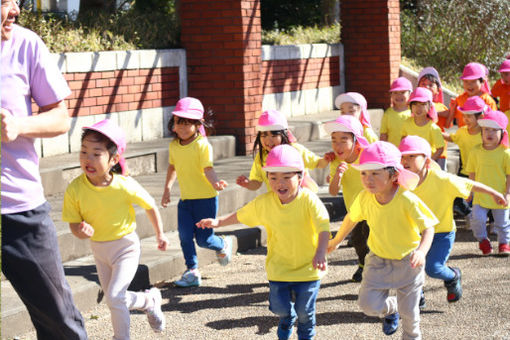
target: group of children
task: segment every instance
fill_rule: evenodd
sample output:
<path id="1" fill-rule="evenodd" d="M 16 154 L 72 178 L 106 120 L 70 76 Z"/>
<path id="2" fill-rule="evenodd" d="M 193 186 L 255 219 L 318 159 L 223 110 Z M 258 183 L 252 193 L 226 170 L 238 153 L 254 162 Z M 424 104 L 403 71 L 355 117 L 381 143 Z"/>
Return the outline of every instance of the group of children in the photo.
<path id="1" fill-rule="evenodd" d="M 257 190 L 264 182 L 267 190 L 239 210 L 218 218 L 218 192 L 229 185 L 214 172 L 212 147 L 207 140 L 208 124 L 201 101 L 187 96 L 178 101 L 168 127 L 176 138 L 169 144 L 169 163 L 161 204 L 167 207 L 175 180 L 179 181 L 178 228 L 181 247 L 187 269 L 175 284 L 180 287 L 200 286 L 201 282 L 195 245 L 216 251 L 219 263 L 226 266 L 232 258 L 232 238 L 216 236 L 212 229 L 239 222 L 249 226 L 263 225 L 268 233 L 266 267 L 269 284 L 269 309 L 280 317 L 277 332 L 278 339 L 289 339 L 296 323 L 298 339 L 312 339 L 315 334 L 315 307 L 321 279 L 326 273 L 328 252 L 334 251 L 349 233 L 360 263 L 352 279 L 361 283 L 358 302 L 365 314 L 383 317 L 383 332 L 388 335 L 395 333 L 402 318 L 404 339 L 420 339 L 419 315 L 426 302 L 423 292 L 424 275 L 443 280 L 449 303 L 462 297 L 461 269 L 445 265 L 455 240 L 454 201 L 470 216 L 472 229 L 483 255 L 493 252 L 486 230 L 487 213 L 491 212 L 497 234 L 500 254 L 509 255 L 510 227 L 507 205 L 510 198 L 510 152 L 508 148 L 507 116 L 498 110 L 488 88 L 486 67 L 477 63 L 469 63 L 461 76 L 466 92 L 451 102 L 450 110 L 444 105 L 440 77 L 434 68 L 426 68 L 420 73 L 416 90 L 406 78 L 396 79 L 390 87 L 392 105 L 383 116 L 379 140 L 371 126 L 365 98 L 359 93 L 349 92 L 336 97 L 335 104 L 341 111 L 341 116 L 324 126 L 331 139 L 332 151 L 320 157 L 298 143 L 290 131 L 285 116 L 274 109 L 266 111 L 259 117 L 253 163 L 249 176 L 240 175 L 235 183 L 249 190 Z M 129 309 L 145 310 L 152 329 L 158 332 L 165 329 L 165 318 L 161 309 L 161 293 L 156 287 L 143 292 L 127 291 L 128 287 L 136 272 L 140 255 L 133 203 L 144 208 L 155 230 L 158 249 L 165 251 L 169 245 L 155 201 L 128 173 L 123 154 L 126 147 L 126 139 L 121 129 L 109 119 L 83 128 L 80 163 L 83 174 L 74 180 L 66 190 L 63 206 L 63 220 L 69 222 L 72 233 L 82 239 L 89 239 L 99 278 L 111 316 L 115 339 L 129 339 Z M 329 166 L 329 194 L 337 196 L 341 188 L 347 213 L 335 237 L 330 239 L 330 225 L 328 212 L 316 194 L 317 187 L 307 170 Z M 510 58 L 500 67 L 501 79 L 493 88 L 493 94 L 500 97 L 500 110 L 510 112 Z M 446 140 L 459 144 L 462 165 L 458 176 L 446 173 Z M 451 126 L 454 118 L 460 128 L 452 135 L 444 130 Z M 391 289 L 396 291 L 396 296 L 389 295 Z"/>

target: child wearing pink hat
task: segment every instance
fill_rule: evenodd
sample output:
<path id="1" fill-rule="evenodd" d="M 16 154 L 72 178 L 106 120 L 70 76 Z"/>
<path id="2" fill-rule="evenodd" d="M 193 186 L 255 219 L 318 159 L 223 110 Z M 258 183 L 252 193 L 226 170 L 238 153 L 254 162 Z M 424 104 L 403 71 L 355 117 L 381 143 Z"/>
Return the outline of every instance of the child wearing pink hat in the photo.
<path id="1" fill-rule="evenodd" d="M 453 217 L 452 204 L 456 198 L 468 198 L 472 191 L 488 194 L 499 204 L 506 204 L 505 199 L 501 194 L 486 185 L 442 171 L 431 158 L 431 149 L 429 143 L 423 138 L 416 136 L 408 136 L 403 138 L 399 146 L 402 157 L 402 164 L 404 168 L 418 175 L 420 179 L 417 186 L 413 191 L 431 210 L 439 220 L 439 224 L 434 227 L 435 234 L 429 251 L 426 256 L 425 271 L 428 276 L 442 280 L 447 290 L 447 302 L 456 302 L 462 297 L 461 272 L 459 268 L 448 267 L 446 263 L 454 243 L 456 226 Z M 425 298 L 423 292 L 420 301 L 420 309 L 425 307 Z"/>
<path id="2" fill-rule="evenodd" d="M 280 145 L 274 147 L 268 154 L 264 169 L 267 173 L 272 190 L 260 195 L 239 210 L 228 215 L 215 219 L 204 219 L 197 223 L 198 228 L 215 228 L 238 223 L 242 223 L 249 226 L 264 226 L 268 232 L 267 249 L 266 270 L 269 283 L 269 309 L 279 317 L 277 333 L 278 339 L 289 339 L 293 330 L 293 325 L 297 322 L 297 334 L 299 339 L 312 339 L 315 334 L 315 306 L 321 278 L 327 273 L 326 253 L 329 235 L 329 216 L 322 202 L 313 192 L 301 186 L 305 167 L 300 153 L 290 145 Z"/>
<path id="3" fill-rule="evenodd" d="M 227 185 L 226 181 L 218 179 L 213 167 L 213 152 L 212 147 L 205 137 L 205 128 L 210 126 L 204 118 L 204 109 L 202 104 L 197 98 L 186 97 L 179 100 L 173 112 L 168 128 L 176 137 L 169 144 L 169 164 L 161 204 L 165 208 L 170 202 L 170 193 L 176 178 L 179 182 L 180 198 L 177 206 L 178 210 L 178 229 L 181 247 L 187 268 L 180 279 L 175 282 L 175 286 L 182 287 L 200 286 L 201 282 L 201 277 L 198 267 L 198 259 L 195 247 L 195 239 L 198 246 L 216 251 L 217 259 L 221 265 L 226 265 L 230 262 L 232 251 L 232 236 L 219 237 L 211 230 L 197 229 L 195 223 L 204 218 L 216 216 L 218 208 L 218 191 L 223 190 Z"/>
<path id="4" fill-rule="evenodd" d="M 502 63 L 499 70 L 501 77 L 494 85 L 491 90 L 492 94 L 495 98 L 499 98 L 499 110 L 505 113 L 510 120 L 510 55 Z M 509 131 L 509 127 L 507 127 L 507 131 Z"/>
<path id="5" fill-rule="evenodd" d="M 421 339 L 419 323 L 420 318 L 418 303 L 424 281 L 424 271 L 425 257 L 430 247 L 434 233 L 434 227 L 439 221 L 423 202 L 409 190 L 414 189 L 419 180 L 417 175 L 403 168 L 401 164 L 401 155 L 397 147 L 388 142 L 380 141 L 369 145 L 361 154 L 359 164 L 355 166 L 360 170 L 364 189 L 356 198 L 333 240 L 329 242 L 328 251 L 333 251 L 353 228 L 357 221 L 366 220 L 370 226 L 370 234 L 368 240 L 370 251 L 367 257 L 358 299 L 358 303 L 365 314 L 372 316 L 383 316 L 383 331 L 387 336 L 397 332 L 400 316 L 402 319 L 403 339 Z M 396 290 L 396 296 L 390 296 L 390 290 Z"/>
<path id="6" fill-rule="evenodd" d="M 478 122 L 482 130 L 482 144 L 471 152 L 466 169 L 470 179 L 480 182 L 504 194 L 506 201 L 510 201 L 510 154 L 507 128 L 508 120 L 505 114 L 499 111 L 489 111 Z M 475 237 L 479 242 L 479 248 L 484 256 L 492 253 L 492 246 L 487 236 L 486 223 L 488 211 L 491 211 L 494 219 L 494 228 L 498 236 L 499 253 L 506 256 L 510 255 L 510 248 L 508 244 L 510 240 L 510 226 L 508 205 L 502 206 L 494 202 L 489 195 L 481 193 L 474 193 L 471 228 Z"/>
<path id="7" fill-rule="evenodd" d="M 425 88 L 417 87 L 411 94 L 409 101 L 412 117 L 405 121 L 402 127 L 401 136 L 416 135 L 426 139 L 432 147 L 432 159 L 436 161 L 443 170 L 446 164 L 446 159 L 441 157 L 445 146 L 445 142 L 440 128 L 435 123 L 437 120 L 437 113 L 432 102 L 432 92 Z"/>
<path id="8" fill-rule="evenodd" d="M 364 137 L 371 143 L 377 141 L 378 137 L 371 127 L 370 119 L 367 107 L 367 102 L 365 98 L 362 94 L 355 92 L 346 92 L 348 93 L 341 94 L 335 98 L 335 104 L 336 108 L 340 109 L 342 115 L 352 115 L 359 119 L 363 126 L 364 132 Z"/>
<path id="9" fill-rule="evenodd" d="M 258 190 L 263 183 L 266 183 L 267 191 L 271 189 L 266 173 L 263 171 L 268 153 L 276 146 L 284 144 L 289 144 L 298 150 L 302 157 L 306 169 L 322 168 L 326 167 L 329 163 L 329 159 L 326 155 L 322 158 L 317 155 L 302 145 L 296 142 L 295 138 L 289 130 L 287 120 L 283 114 L 276 110 L 268 110 L 263 112 L 259 118 L 258 123 L 256 128 L 257 134 L 253 149 L 254 159 L 250 173 L 248 178 L 242 175 L 237 178 L 236 183 L 241 186 L 250 190 Z M 304 186 L 315 192 L 318 192 L 318 186 L 306 170 L 304 177 Z"/>
<path id="10" fill-rule="evenodd" d="M 335 157 L 330 164 L 330 174 L 329 193 L 333 196 L 337 196 L 341 187 L 344 203 L 348 213 L 351 205 L 356 197 L 363 188 L 359 171 L 353 165 L 359 163 L 359 155 L 369 144 L 365 137 L 363 137 L 363 128 L 360 122 L 353 116 L 343 115 L 331 122 L 327 122 L 324 126 L 325 131 L 331 136 L 332 147 Z M 365 262 L 365 258 L 369 251 L 367 244 L 367 240 L 369 233 L 369 227 L 366 221 L 360 221 L 353 230 L 351 234 L 351 241 L 358 257 L 358 267 L 352 277 L 352 281 L 357 282 L 361 282 L 363 270 Z"/>
<path id="11" fill-rule="evenodd" d="M 401 138 L 401 131 L 404 121 L 411 117 L 411 112 L 408 105 L 408 101 L 410 94 L 412 91 L 412 84 L 406 77 L 400 77 L 393 82 L 389 91 L 391 94 L 391 107 L 385 110 L 381 121 L 380 140 L 384 141 L 388 141 L 397 146 Z"/>
<path id="12" fill-rule="evenodd" d="M 105 294 L 105 300 L 110 310 L 113 329 L 115 339 L 130 339 L 130 310 L 136 309 L 146 311 L 149 323 L 155 332 L 162 332 L 165 327 L 165 318 L 161 310 L 161 292 L 154 287 L 144 292 L 136 292 L 127 290 L 138 268 L 140 253 L 140 241 L 135 231 L 136 227 L 135 213 L 132 205 L 136 204 L 144 208 L 155 230 L 158 250 L 165 251 L 169 242 L 163 231 L 163 224 L 155 202 L 148 192 L 137 183 L 133 178 L 125 176 L 126 170 L 123 154 L 126 148 L 126 141 L 123 131 L 111 120 L 103 120 L 91 126 L 84 127 L 81 141 L 80 164 L 83 174 L 72 181 L 66 189 L 63 204 L 62 219 L 69 223 L 72 234 L 81 239 L 90 239 L 90 245 L 94 258 L 100 284 Z"/>
<path id="13" fill-rule="evenodd" d="M 464 105 L 466 101 L 469 97 L 478 96 L 483 99 L 486 104 L 493 110 L 497 110 L 497 105 L 491 95 L 487 80 L 488 76 L 488 70 L 483 64 L 472 62 L 466 65 L 460 78 L 463 82 L 463 85 L 465 92 L 450 102 L 450 114 L 445 126 L 449 126 L 455 117 L 458 126 L 461 127 L 465 124 L 463 120 L 462 113 L 458 108 Z"/>

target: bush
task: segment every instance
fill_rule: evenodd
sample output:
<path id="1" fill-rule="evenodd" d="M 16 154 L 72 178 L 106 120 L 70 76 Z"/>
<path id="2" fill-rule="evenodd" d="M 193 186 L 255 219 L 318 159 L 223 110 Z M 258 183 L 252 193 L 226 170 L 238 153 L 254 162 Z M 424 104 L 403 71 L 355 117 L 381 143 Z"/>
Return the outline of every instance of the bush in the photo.
<path id="1" fill-rule="evenodd" d="M 401 22 L 402 28 L 401 32 L 402 50 L 403 55 L 414 60 L 422 66 L 433 66 L 438 69 L 442 78 L 452 83 L 457 82 L 464 66 L 471 61 L 476 61 L 488 66 L 492 80 L 500 77 L 496 72 L 505 56 L 510 50 L 510 21 L 508 17 L 510 10 L 510 2 L 506 0 L 490 0 L 486 1 L 470 0 L 422 0 L 420 1 L 406 1 L 402 5 Z"/>
<path id="2" fill-rule="evenodd" d="M 316 27 L 304 27 L 300 26 L 291 28 L 287 30 L 282 30 L 276 29 L 262 32 L 262 43 L 272 45 L 289 45 L 300 44 L 323 43 L 336 43 L 340 42 L 340 31 L 341 27 L 340 24 L 335 24 L 328 27 L 324 27 L 320 28 Z"/>

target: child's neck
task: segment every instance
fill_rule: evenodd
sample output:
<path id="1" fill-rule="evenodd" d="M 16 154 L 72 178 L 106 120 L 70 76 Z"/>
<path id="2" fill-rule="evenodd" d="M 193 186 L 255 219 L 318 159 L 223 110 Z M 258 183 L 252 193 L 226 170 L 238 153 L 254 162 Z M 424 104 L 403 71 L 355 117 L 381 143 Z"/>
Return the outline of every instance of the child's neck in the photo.
<path id="1" fill-rule="evenodd" d="M 420 178 L 418 183 L 417 186 L 417 187 L 422 184 L 425 180 L 428 174 L 428 170 L 427 166 L 424 166 L 422 170 L 420 172 L 416 173 L 419 177 Z"/>
<path id="2" fill-rule="evenodd" d="M 179 139 L 179 141 L 180 145 L 184 145 L 183 146 L 187 145 L 191 143 L 198 137 L 198 133 L 195 133 L 194 135 L 187 139 L 183 140 L 184 139 Z"/>
<path id="3" fill-rule="evenodd" d="M 397 112 L 402 112 L 409 109 L 408 108 L 408 107 L 406 103 L 401 103 L 403 104 L 395 104 L 393 105 L 393 109 Z"/>
<path id="4" fill-rule="evenodd" d="M 486 150 L 490 151 L 495 149 L 500 145 L 498 144 L 490 144 L 482 143 L 483 148 Z"/>
<path id="5" fill-rule="evenodd" d="M 399 186 L 398 184 L 394 183 L 393 182 L 392 186 L 383 192 L 375 194 L 375 197 L 378 203 L 382 205 L 388 204 L 393 198 L 398 190 Z"/>
<path id="6" fill-rule="evenodd" d="M 478 125 L 476 125 L 472 127 L 468 127 L 467 129 L 469 134 L 473 135 L 477 134 L 481 132 L 481 127 Z"/>
<path id="7" fill-rule="evenodd" d="M 99 187 L 106 187 L 110 185 L 113 179 L 113 174 L 110 173 L 110 172 L 106 172 L 105 175 L 100 178 L 91 179 L 89 176 L 86 176 L 88 181 L 94 186 Z"/>
<path id="8" fill-rule="evenodd" d="M 425 115 L 421 116 L 414 116 L 414 121 L 416 125 L 422 127 L 420 126 L 425 126 L 428 122 L 429 120 L 427 116 Z"/>
<path id="9" fill-rule="evenodd" d="M 345 163 L 346 162 L 350 164 L 354 163 L 358 158 L 361 151 L 360 149 L 355 147 L 355 149 L 351 152 L 350 156 L 349 156 L 345 159 Z"/>

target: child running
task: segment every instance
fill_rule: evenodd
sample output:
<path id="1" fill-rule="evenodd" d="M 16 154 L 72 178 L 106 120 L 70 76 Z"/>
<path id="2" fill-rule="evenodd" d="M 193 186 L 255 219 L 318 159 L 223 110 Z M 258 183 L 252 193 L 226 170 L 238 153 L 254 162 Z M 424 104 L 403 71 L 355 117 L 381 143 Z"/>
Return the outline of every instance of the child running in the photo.
<path id="1" fill-rule="evenodd" d="M 321 279 L 325 274 L 327 266 L 326 256 L 329 234 L 329 216 L 321 200 L 310 190 L 300 187 L 303 177 L 304 165 L 300 153 L 290 145 L 281 145 L 273 148 L 269 153 L 263 170 L 267 173 L 272 190 L 257 197 L 238 211 L 216 219 L 205 219 L 196 224 L 201 228 L 216 228 L 240 222 L 249 226 L 263 225 L 268 233 L 267 247 L 266 270 L 269 283 L 269 309 L 280 317 L 277 333 L 278 339 L 290 339 L 294 324 L 297 320 L 297 334 L 299 339 L 311 339 L 315 336 L 316 312 L 316 301 Z"/>
<path id="2" fill-rule="evenodd" d="M 510 150 L 508 150 L 508 133 L 506 129 L 509 120 L 504 113 L 497 111 L 489 111 L 478 122 L 482 130 L 482 145 L 474 149 L 470 155 L 466 169 L 470 179 L 480 182 L 492 188 L 498 192 L 502 192 L 507 202 L 510 198 Z M 499 254 L 505 256 L 510 255 L 510 227 L 508 206 L 502 206 L 494 202 L 488 194 L 478 192 L 474 194 L 471 228 L 475 237 L 479 242 L 479 248 L 484 256 L 493 252 L 492 247 L 487 235 L 486 221 L 488 212 L 491 211 L 494 219 L 494 228 L 498 236 Z"/>
<path id="3" fill-rule="evenodd" d="M 417 135 L 427 140 L 432 148 L 432 158 L 435 162 L 439 160 L 443 152 L 445 144 L 440 128 L 435 123 L 437 120 L 437 113 L 432 102 L 432 94 L 428 89 L 417 87 L 411 94 L 409 100 L 412 116 L 404 122 L 401 133 L 402 137 L 410 135 Z"/>
<path id="4" fill-rule="evenodd" d="M 491 91 L 493 96 L 499 99 L 499 110 L 505 113 L 510 120 L 510 55 L 503 61 L 499 69 L 501 77 L 494 85 Z M 510 127 L 507 126 L 507 131 L 510 131 Z"/>
<path id="5" fill-rule="evenodd" d="M 378 140 L 377 134 L 373 130 L 370 121 L 369 114 L 367 108 L 367 102 L 364 96 L 359 93 L 355 92 L 347 92 L 336 97 L 335 102 L 335 106 L 340 109 L 342 115 L 351 115 L 356 117 L 360 121 L 363 126 L 364 132 L 364 136 L 370 144 Z"/>
<path id="6" fill-rule="evenodd" d="M 384 112 L 381 123 L 380 136 L 380 140 L 384 141 L 388 141 L 397 146 L 399 145 L 401 138 L 401 132 L 403 123 L 412 115 L 408 105 L 408 101 L 410 94 L 412 91 L 412 84 L 406 77 L 399 77 L 392 84 L 389 91 L 391 94 L 391 107 Z"/>
<path id="7" fill-rule="evenodd" d="M 329 193 L 333 196 L 337 196 L 341 186 L 344 203 L 348 213 L 351 205 L 356 197 L 363 188 L 359 171 L 353 165 L 358 163 L 360 154 L 369 144 L 367 140 L 363 137 L 363 128 L 360 122 L 354 116 L 342 115 L 332 122 L 328 122 L 324 126 L 326 132 L 331 135 L 332 147 L 336 158 L 330 163 L 330 174 Z M 352 277 L 352 281 L 361 283 L 363 270 L 365 262 L 365 258 L 369 251 L 367 244 L 369 232 L 369 227 L 365 220 L 358 222 L 351 234 L 351 241 L 358 257 L 358 267 Z"/>
<path id="8" fill-rule="evenodd" d="M 165 327 L 165 319 L 161 309 L 161 292 L 154 287 L 144 292 L 135 292 L 127 290 L 137 270 L 140 256 L 140 241 L 135 231 L 136 225 L 135 212 L 132 205 L 137 204 L 146 210 L 147 215 L 155 230 L 158 249 L 165 251 L 169 242 L 163 232 L 161 218 L 154 199 L 133 178 L 126 175 L 127 171 L 123 154 L 126 148 L 126 141 L 123 131 L 111 120 L 103 120 L 89 127 L 84 127 L 81 141 L 80 164 L 83 174 L 72 181 L 67 188 L 64 197 L 62 219 L 69 222 L 72 233 L 80 239 L 90 239 L 90 245 L 92 250 L 101 287 L 105 294 L 105 299 L 110 311 L 114 334 L 113 338 L 117 340 L 126 340 L 130 338 L 130 310 L 137 309 L 146 311 L 150 326 L 157 332 L 163 331 Z"/>
<path id="9" fill-rule="evenodd" d="M 413 189 L 419 180 L 417 175 L 403 168 L 401 164 L 401 155 L 397 147 L 388 142 L 380 141 L 372 144 L 361 153 L 359 164 L 355 166 L 360 170 L 362 182 L 365 189 L 358 195 L 344 219 L 334 239 L 329 242 L 328 251 L 333 251 L 353 228 L 358 221 L 366 220 L 370 226 L 370 234 L 368 240 L 370 251 L 367 257 L 358 299 L 358 303 L 365 314 L 372 316 L 383 316 L 383 331 L 387 336 L 395 333 L 398 328 L 399 318 L 402 317 L 403 339 L 421 339 L 419 306 L 418 305 L 424 280 L 424 271 L 425 257 L 433 240 L 434 227 L 439 221 L 418 197 L 406 189 Z M 396 296 L 389 296 L 390 290 L 396 290 Z"/>
<path id="10" fill-rule="evenodd" d="M 455 222 L 453 218 L 452 203 L 456 197 L 468 198 L 472 191 L 490 195 L 497 204 L 505 206 L 506 202 L 504 197 L 493 189 L 481 183 L 447 173 L 441 170 L 431 158 L 431 149 L 429 143 L 423 138 L 416 136 L 408 136 L 403 138 L 399 146 L 402 156 L 402 164 L 404 168 L 417 174 L 420 179 L 418 185 L 413 191 L 431 210 L 439 220 L 439 224 L 435 226 L 435 232 L 431 247 L 426 257 L 425 271 L 428 276 L 442 280 L 447 290 L 447 302 L 456 302 L 462 297 L 461 272 L 459 268 L 446 266 L 446 264 L 455 240 Z M 425 299 L 423 295 L 420 301 L 420 307 L 425 308 Z"/>
<path id="11" fill-rule="evenodd" d="M 224 238 L 218 236 L 211 230 L 198 229 L 195 224 L 203 218 L 216 217 L 218 206 L 218 192 L 224 189 L 228 184 L 223 180 L 219 180 L 213 168 L 213 152 L 212 147 L 205 137 L 204 125 L 208 124 L 204 119 L 204 109 L 202 104 L 197 98 L 185 97 L 178 101 L 169 124 L 169 130 L 177 137 L 169 144 L 169 164 L 161 203 L 164 208 L 170 203 L 170 193 L 176 178 L 179 182 L 180 198 L 178 205 L 178 229 L 181 247 L 187 269 L 179 280 L 175 282 L 175 286 L 182 287 L 200 286 L 201 282 L 201 277 L 198 267 L 198 260 L 194 240 L 195 238 L 198 246 L 216 251 L 218 260 L 221 265 L 227 265 L 230 261 L 232 253 L 232 237 L 228 236 Z"/>
<path id="12" fill-rule="evenodd" d="M 263 183 L 265 183 L 268 191 L 271 190 L 268 178 L 262 168 L 265 166 L 267 154 L 276 146 L 283 144 L 289 144 L 298 150 L 302 157 L 305 167 L 303 186 L 308 188 L 314 192 L 318 192 L 318 186 L 310 176 L 306 169 L 324 168 L 329 164 L 329 160 L 326 155 L 323 159 L 297 142 L 288 128 L 288 124 L 285 116 L 278 111 L 274 110 L 268 110 L 263 112 L 259 118 L 258 123 L 256 128 L 258 132 L 254 144 L 253 153 L 255 156 L 249 176 L 249 180 L 246 176 L 242 175 L 237 178 L 236 183 L 241 186 L 250 190 L 258 190 Z"/>

